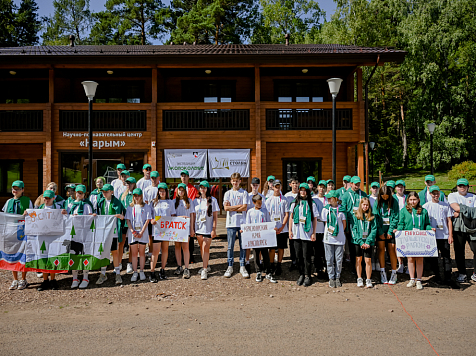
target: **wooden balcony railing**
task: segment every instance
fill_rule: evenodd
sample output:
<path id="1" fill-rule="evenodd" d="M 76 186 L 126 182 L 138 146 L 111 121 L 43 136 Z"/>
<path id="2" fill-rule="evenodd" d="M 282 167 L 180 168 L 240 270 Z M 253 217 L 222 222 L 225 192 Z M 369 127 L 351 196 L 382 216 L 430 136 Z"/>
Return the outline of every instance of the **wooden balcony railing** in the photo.
<path id="1" fill-rule="evenodd" d="M 163 110 L 163 131 L 195 131 L 199 130 L 203 131 L 224 130 L 250 130 L 250 109 L 205 109 L 203 110 Z"/>
<path id="2" fill-rule="evenodd" d="M 28 132 L 39 131 L 43 131 L 43 110 L 2 110 L 0 113 L 0 131 L 5 132 L 19 132 L 23 131 Z"/>
<path id="3" fill-rule="evenodd" d="M 130 131 L 147 131 L 147 111 L 143 110 L 94 110 L 92 123 L 94 131 L 121 131 L 125 130 Z M 88 110 L 60 110 L 59 115 L 59 131 L 88 131 Z"/>
<path id="4" fill-rule="evenodd" d="M 266 109 L 266 130 L 332 130 L 332 109 Z M 352 130 L 352 109 L 336 109 L 336 122 L 338 130 Z"/>

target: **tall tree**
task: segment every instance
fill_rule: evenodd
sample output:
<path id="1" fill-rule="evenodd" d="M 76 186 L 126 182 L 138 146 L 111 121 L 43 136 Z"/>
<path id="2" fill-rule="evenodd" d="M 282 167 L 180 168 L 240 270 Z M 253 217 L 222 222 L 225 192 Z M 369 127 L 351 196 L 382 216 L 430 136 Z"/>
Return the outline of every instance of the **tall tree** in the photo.
<path id="1" fill-rule="evenodd" d="M 101 44 L 150 44 L 152 39 L 160 39 L 166 33 L 166 26 L 170 16 L 168 8 L 164 6 L 161 0 L 107 0 L 106 5 L 106 11 L 100 12 L 94 15 L 97 21 L 91 32 L 91 42 Z"/>
<path id="2" fill-rule="evenodd" d="M 12 0 L 0 0 L 0 46 L 15 46 L 15 6 Z"/>
<path id="3" fill-rule="evenodd" d="M 89 32 L 92 22 L 92 17 L 89 8 L 90 0 L 53 0 L 54 12 L 52 16 L 43 18 L 43 19 L 46 24 L 46 29 L 42 36 L 44 45 L 65 45 L 69 43 L 69 35 L 75 35 L 75 42 L 78 44 L 88 44 L 88 38 Z"/>
<path id="4" fill-rule="evenodd" d="M 22 0 L 20 6 L 16 15 L 16 30 L 17 44 L 20 46 L 24 46 L 37 44 L 39 39 L 38 33 L 41 28 L 41 23 L 38 16 L 38 7 L 37 3 L 33 0 Z"/>

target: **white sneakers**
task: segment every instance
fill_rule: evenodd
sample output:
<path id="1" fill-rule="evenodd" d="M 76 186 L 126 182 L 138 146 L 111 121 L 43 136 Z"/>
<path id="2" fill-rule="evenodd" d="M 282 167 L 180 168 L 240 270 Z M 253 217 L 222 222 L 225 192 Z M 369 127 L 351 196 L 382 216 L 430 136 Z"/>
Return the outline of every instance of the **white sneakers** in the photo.
<path id="1" fill-rule="evenodd" d="M 228 267 L 224 275 L 225 278 L 230 278 L 233 272 L 233 268 L 232 266 L 228 266 Z"/>
<path id="2" fill-rule="evenodd" d="M 96 285 L 100 285 L 102 284 L 107 280 L 107 276 L 106 275 L 101 273 L 97 281 L 96 280 Z"/>
<path id="3" fill-rule="evenodd" d="M 208 276 L 207 277 L 208 273 L 208 268 L 206 269 L 202 269 L 201 274 L 201 279 L 203 280 L 207 280 Z"/>
<path id="4" fill-rule="evenodd" d="M 388 284 L 387 276 L 385 271 L 382 271 L 380 272 L 381 276 L 381 283 L 384 284 Z"/>
<path id="5" fill-rule="evenodd" d="M 116 274 L 115 279 L 115 284 L 117 285 L 122 284 L 122 278 L 120 274 Z"/>
<path id="6" fill-rule="evenodd" d="M 211 268 L 209 265 L 207 268 L 207 272 L 211 272 Z M 200 268 L 198 272 L 198 274 L 201 274 L 203 270 L 203 268 Z"/>
<path id="7" fill-rule="evenodd" d="M 245 266 L 241 266 L 240 268 L 240 272 L 243 278 L 250 278 L 249 274 L 248 273 Z"/>
<path id="8" fill-rule="evenodd" d="M 22 290 L 26 288 L 28 285 L 27 281 L 23 279 L 19 281 L 18 286 L 18 290 Z"/>
<path id="9" fill-rule="evenodd" d="M 423 288 L 421 281 L 417 280 L 416 283 L 416 289 L 418 290 L 422 290 Z"/>
<path id="10" fill-rule="evenodd" d="M 390 285 L 395 285 L 397 282 L 397 272 L 392 272 L 391 275 L 390 279 L 388 283 Z"/>
<path id="11" fill-rule="evenodd" d="M 357 281 L 357 287 L 364 287 L 363 279 L 362 278 L 358 278 Z"/>
<path id="12" fill-rule="evenodd" d="M 79 286 L 80 289 L 84 289 L 88 287 L 89 284 L 89 280 L 85 279 L 84 278 Z"/>
<path id="13" fill-rule="evenodd" d="M 133 273 L 133 270 L 132 263 L 127 263 L 127 266 L 126 273 L 129 274 Z"/>
<path id="14" fill-rule="evenodd" d="M 422 290 L 423 288 L 422 284 L 420 280 L 414 281 L 416 280 L 410 280 L 408 284 L 407 283 L 407 287 L 412 288 L 410 287 L 416 286 L 417 291 L 418 290 Z"/>
<path id="15" fill-rule="evenodd" d="M 13 280 L 13 281 L 10 287 L 9 286 L 9 290 L 14 290 L 18 288 L 18 284 L 19 284 L 18 280 Z"/>
<path id="16" fill-rule="evenodd" d="M 366 279 L 366 283 L 365 288 L 373 288 L 372 282 L 371 279 Z"/>
<path id="17" fill-rule="evenodd" d="M 410 280 L 407 285 L 408 288 L 414 287 L 416 284 L 415 280 Z"/>
<path id="18" fill-rule="evenodd" d="M 77 279 L 73 279 L 72 286 L 71 284 L 71 289 L 74 289 L 79 287 L 80 281 Z"/>

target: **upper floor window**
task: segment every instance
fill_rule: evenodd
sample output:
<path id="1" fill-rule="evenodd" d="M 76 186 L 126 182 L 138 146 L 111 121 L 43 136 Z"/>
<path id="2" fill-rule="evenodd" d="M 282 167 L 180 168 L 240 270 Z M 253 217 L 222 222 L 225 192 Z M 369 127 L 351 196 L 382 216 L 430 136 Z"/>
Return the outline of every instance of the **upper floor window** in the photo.
<path id="1" fill-rule="evenodd" d="M 95 100 L 96 103 L 139 103 L 144 102 L 144 82 L 131 82 L 127 81 L 122 83 L 118 82 L 105 82 L 98 85 Z"/>
<path id="2" fill-rule="evenodd" d="M 182 101 L 189 102 L 203 102 L 207 103 L 228 102 L 232 102 L 236 101 L 236 81 L 210 81 L 188 80 L 184 80 L 182 83 Z"/>
<path id="3" fill-rule="evenodd" d="M 328 99 L 328 90 L 326 82 L 324 80 L 310 81 L 282 80 L 275 80 L 275 101 L 282 102 L 322 102 Z"/>

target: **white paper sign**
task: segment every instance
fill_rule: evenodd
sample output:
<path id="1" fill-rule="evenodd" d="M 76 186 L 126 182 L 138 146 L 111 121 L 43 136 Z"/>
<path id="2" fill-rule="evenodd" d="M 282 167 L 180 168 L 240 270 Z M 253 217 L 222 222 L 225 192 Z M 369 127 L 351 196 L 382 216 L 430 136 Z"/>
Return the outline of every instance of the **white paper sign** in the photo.
<path id="1" fill-rule="evenodd" d="M 243 177 L 249 177 L 250 155 L 250 149 L 208 149 L 208 158 L 210 174 L 210 178 L 229 178 L 234 173 L 239 173 Z"/>
<path id="2" fill-rule="evenodd" d="M 188 170 L 190 178 L 207 178 L 207 150 L 201 149 L 168 149 L 164 150 L 165 162 L 165 178 L 180 178 L 181 170 Z"/>
<path id="3" fill-rule="evenodd" d="M 25 217 L 25 235 L 46 235 L 50 236 L 57 235 L 63 235 L 65 232 L 65 226 L 64 222 L 65 218 L 63 214 L 61 209 L 27 209 L 27 213 L 28 213 Z"/>
<path id="4" fill-rule="evenodd" d="M 154 226 L 154 235 L 155 240 L 164 241 L 184 242 L 188 242 L 189 237 L 190 225 L 190 219 L 183 218 L 179 217 L 168 217 L 155 216 L 156 224 L 152 226 Z"/>
<path id="5" fill-rule="evenodd" d="M 395 234 L 396 239 L 397 257 L 438 257 L 438 251 L 436 242 L 435 231 L 430 231 L 416 230 L 414 231 L 397 231 Z"/>
<path id="6" fill-rule="evenodd" d="M 276 222 L 271 222 L 269 223 L 263 223 L 243 224 L 241 225 L 242 235 L 242 249 L 273 247 L 277 247 L 276 231 L 274 230 Z"/>

